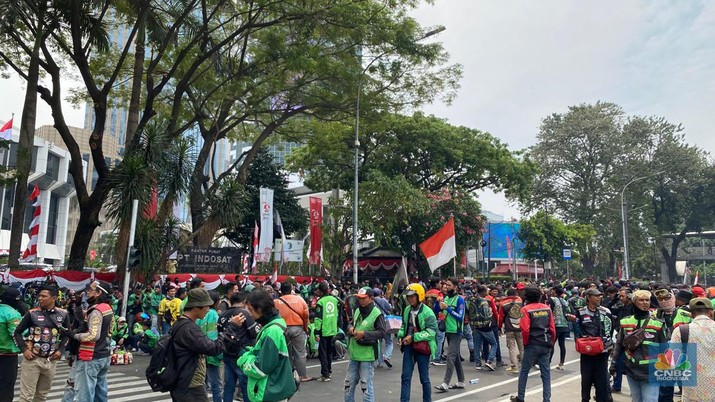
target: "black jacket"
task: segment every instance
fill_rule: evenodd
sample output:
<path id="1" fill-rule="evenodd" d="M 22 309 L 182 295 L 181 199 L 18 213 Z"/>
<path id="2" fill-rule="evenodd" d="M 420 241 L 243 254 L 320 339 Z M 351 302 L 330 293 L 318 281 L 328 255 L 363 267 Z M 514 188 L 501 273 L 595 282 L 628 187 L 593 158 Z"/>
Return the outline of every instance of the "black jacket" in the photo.
<path id="1" fill-rule="evenodd" d="M 226 351 L 226 346 L 225 337 L 221 336 L 215 341 L 210 340 L 195 323 L 185 316 L 180 316 L 173 325 L 169 333 L 174 336 L 173 340 L 176 360 L 176 367 L 180 368 L 180 374 L 178 380 L 176 392 L 187 392 L 195 371 L 198 365 L 198 359 L 203 355 L 216 356 Z"/>

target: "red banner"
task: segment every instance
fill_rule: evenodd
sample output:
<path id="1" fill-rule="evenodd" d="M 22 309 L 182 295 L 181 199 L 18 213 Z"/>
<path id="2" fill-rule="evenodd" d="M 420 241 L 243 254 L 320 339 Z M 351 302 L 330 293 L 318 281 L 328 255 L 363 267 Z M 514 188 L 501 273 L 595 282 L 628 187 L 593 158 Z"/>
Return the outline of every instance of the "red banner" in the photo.
<path id="1" fill-rule="evenodd" d="M 322 199 L 315 197 L 310 197 L 310 250 L 308 258 L 309 264 L 320 265 L 321 261 L 322 228 Z"/>

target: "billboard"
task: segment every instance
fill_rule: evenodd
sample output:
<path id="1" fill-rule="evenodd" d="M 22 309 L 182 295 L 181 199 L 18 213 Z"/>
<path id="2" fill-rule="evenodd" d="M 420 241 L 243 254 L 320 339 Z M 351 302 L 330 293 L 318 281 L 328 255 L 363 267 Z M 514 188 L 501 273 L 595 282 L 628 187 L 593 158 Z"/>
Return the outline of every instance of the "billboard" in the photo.
<path id="1" fill-rule="evenodd" d="M 487 222 L 484 228 L 483 239 L 487 245 L 484 248 L 484 256 L 493 260 L 508 260 L 514 258 L 514 253 L 516 253 L 516 258 L 520 259 L 524 245 L 517 237 L 520 226 L 519 222 Z"/>
<path id="2" fill-rule="evenodd" d="M 239 272 L 241 265 L 241 258 L 239 250 L 235 248 L 203 248 L 189 247 L 187 253 L 177 253 L 177 273 L 196 273 L 217 274 L 229 272 Z"/>

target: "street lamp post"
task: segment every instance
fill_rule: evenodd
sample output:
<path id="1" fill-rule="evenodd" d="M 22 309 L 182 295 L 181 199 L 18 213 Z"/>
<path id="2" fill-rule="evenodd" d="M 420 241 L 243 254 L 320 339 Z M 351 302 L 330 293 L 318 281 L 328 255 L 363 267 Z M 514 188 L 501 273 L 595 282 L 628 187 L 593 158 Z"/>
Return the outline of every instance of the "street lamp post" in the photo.
<path id="1" fill-rule="evenodd" d="M 664 171 L 659 171 L 649 175 L 637 178 L 630 181 L 624 186 L 621 192 L 621 204 L 622 226 L 623 237 L 624 253 L 624 279 L 629 280 L 630 278 L 629 251 L 628 241 L 627 224 L 627 214 L 624 193 L 628 186 L 635 182 L 646 179 L 659 174 L 664 173 Z"/>
<path id="2" fill-rule="evenodd" d="M 358 200 L 359 182 L 359 148 L 360 144 L 359 139 L 360 99 L 361 93 L 362 79 L 369 68 L 378 58 L 388 53 L 384 53 L 376 58 L 366 67 L 361 72 L 358 84 L 356 102 L 355 125 L 354 158 L 354 186 L 353 209 L 353 225 L 352 229 L 353 235 L 353 283 L 358 284 Z M 416 39 L 415 42 L 422 40 L 442 32 L 447 29 L 443 25 L 438 27 L 426 33 L 421 37 Z M 361 48 L 358 48 L 357 58 L 362 66 L 362 55 Z"/>

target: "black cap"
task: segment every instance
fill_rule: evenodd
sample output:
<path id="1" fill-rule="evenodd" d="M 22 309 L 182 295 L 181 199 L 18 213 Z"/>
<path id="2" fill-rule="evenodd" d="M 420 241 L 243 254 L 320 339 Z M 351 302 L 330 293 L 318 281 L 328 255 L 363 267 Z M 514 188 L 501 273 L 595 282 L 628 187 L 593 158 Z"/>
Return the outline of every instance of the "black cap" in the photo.
<path id="1" fill-rule="evenodd" d="M 680 300 L 686 303 L 686 304 L 690 302 L 693 297 L 693 296 L 692 292 L 685 290 L 681 290 L 677 293 L 676 298 L 676 300 Z"/>

